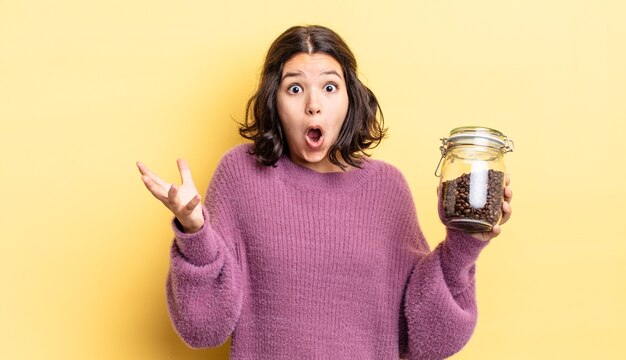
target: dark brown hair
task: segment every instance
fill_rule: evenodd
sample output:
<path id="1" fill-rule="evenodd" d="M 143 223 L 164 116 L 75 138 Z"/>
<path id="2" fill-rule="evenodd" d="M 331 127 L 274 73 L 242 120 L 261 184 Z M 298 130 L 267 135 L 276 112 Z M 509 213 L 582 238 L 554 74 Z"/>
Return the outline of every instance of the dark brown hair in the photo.
<path id="1" fill-rule="evenodd" d="M 349 100 L 348 110 L 337 140 L 330 148 L 328 154 L 330 162 L 343 169 L 347 167 L 337 159 L 337 151 L 348 165 L 359 167 L 362 156 L 371 156 L 364 151 L 376 147 L 385 136 L 384 119 L 380 106 L 373 92 L 358 79 L 356 59 L 351 51 L 338 34 L 327 28 L 320 26 L 295 26 L 288 29 L 275 40 L 268 51 L 263 67 L 259 85 L 257 91 L 248 101 L 245 116 L 245 124 L 240 124 L 239 132 L 242 137 L 255 141 L 251 152 L 256 156 L 259 163 L 269 166 L 274 165 L 283 154 L 290 154 L 276 108 L 276 99 L 285 62 L 300 53 L 324 53 L 336 59 L 343 69 Z"/>

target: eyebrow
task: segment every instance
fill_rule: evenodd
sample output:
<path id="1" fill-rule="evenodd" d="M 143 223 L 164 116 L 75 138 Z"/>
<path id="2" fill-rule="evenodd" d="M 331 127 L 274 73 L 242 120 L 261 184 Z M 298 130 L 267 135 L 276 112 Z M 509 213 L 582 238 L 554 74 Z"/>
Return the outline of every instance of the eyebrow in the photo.
<path id="1" fill-rule="evenodd" d="M 321 73 L 323 74 L 321 75 L 335 75 L 341 79 L 342 79 L 342 77 L 337 71 L 333 70 L 329 70 Z"/>
<path id="2" fill-rule="evenodd" d="M 281 80 L 282 81 L 287 78 L 290 77 L 298 77 L 303 75 L 303 73 L 299 71 L 294 71 L 296 72 L 288 72 L 284 74 Z M 340 78 L 341 79 L 343 79 L 339 73 L 337 71 L 333 70 L 329 70 L 321 73 L 321 75 L 334 75 Z"/>
<path id="3" fill-rule="evenodd" d="M 302 74 L 304 73 L 297 71 L 299 72 L 288 72 L 284 74 L 281 80 L 281 81 L 285 79 L 285 78 L 292 77 L 296 77 L 304 75 Z"/>

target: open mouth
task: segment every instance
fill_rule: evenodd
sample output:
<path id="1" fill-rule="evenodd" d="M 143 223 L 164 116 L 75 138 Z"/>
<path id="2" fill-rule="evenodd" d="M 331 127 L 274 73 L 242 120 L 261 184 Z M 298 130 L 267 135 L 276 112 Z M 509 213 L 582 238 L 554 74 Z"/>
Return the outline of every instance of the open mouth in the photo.
<path id="1" fill-rule="evenodd" d="M 323 136 L 323 132 L 321 128 L 309 128 L 306 133 L 306 140 L 308 145 L 312 148 L 319 148 L 322 144 Z"/>

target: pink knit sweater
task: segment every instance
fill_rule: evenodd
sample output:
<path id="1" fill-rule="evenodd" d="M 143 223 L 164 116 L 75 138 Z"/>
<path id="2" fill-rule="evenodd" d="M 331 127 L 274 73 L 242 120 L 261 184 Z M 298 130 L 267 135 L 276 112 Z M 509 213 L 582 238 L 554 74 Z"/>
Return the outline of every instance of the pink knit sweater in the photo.
<path id="1" fill-rule="evenodd" d="M 260 165 L 247 152 L 251 145 L 240 145 L 228 152 L 219 163 L 208 189 L 203 209 L 206 225 L 194 234 L 183 234 L 177 221 L 173 223 L 175 235 L 167 284 L 168 305 L 173 324 L 179 335 L 192 347 L 213 347 L 224 343 L 232 334 L 231 359 L 434 359 L 442 359 L 459 351 L 471 337 L 477 317 L 474 280 L 475 262 L 485 243 L 459 231 L 448 229 L 446 239 L 431 252 L 421 232 L 409 188 L 401 173 L 391 165 L 375 160 L 364 160 L 363 168 L 344 173 L 318 173 L 294 164 L 284 155 L 273 168 Z"/>

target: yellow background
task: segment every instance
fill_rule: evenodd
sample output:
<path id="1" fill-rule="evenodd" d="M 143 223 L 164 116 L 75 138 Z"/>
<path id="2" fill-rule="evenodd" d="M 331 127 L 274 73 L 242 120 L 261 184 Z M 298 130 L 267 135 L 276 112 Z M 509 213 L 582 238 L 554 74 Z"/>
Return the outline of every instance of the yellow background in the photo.
<path id="1" fill-rule="evenodd" d="M 202 194 L 221 155 L 240 141 L 234 120 L 242 120 L 245 103 L 254 90 L 264 55 L 272 40 L 290 25 L 318 23 L 331 27 L 343 36 L 358 58 L 362 79 L 378 95 L 386 117 L 390 137 L 372 154 L 399 167 L 411 185 L 423 229 L 433 247 L 442 239 L 445 230 L 437 218 L 434 169 L 439 159 L 439 139 L 460 125 L 484 125 L 500 130 L 515 141 L 516 151 L 505 156 L 514 191 L 514 216 L 478 261 L 479 322 L 473 339 L 454 359 L 626 359 L 626 279 L 624 221 L 626 200 L 624 160 L 626 6 L 621 1 L 543 0 L 519 1 L 235 1 L 60 1 L 4 0 L 0 2 L 0 149 L 2 251 L 0 261 L 0 359 L 227 359 L 228 347 L 195 351 L 187 348 L 172 330 L 166 311 L 164 289 L 171 235 L 169 212 L 145 190 L 134 162 L 140 159 L 168 180 L 177 180 L 176 157 L 187 157 Z"/>

